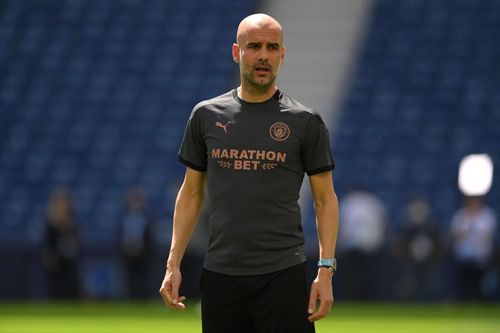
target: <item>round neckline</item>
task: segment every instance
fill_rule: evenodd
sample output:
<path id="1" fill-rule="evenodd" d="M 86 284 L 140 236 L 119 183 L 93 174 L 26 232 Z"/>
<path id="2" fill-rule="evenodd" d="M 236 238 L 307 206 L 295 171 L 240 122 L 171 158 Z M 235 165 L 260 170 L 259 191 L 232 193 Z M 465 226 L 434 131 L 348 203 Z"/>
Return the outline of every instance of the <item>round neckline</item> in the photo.
<path id="1" fill-rule="evenodd" d="M 273 100 L 279 100 L 279 97 L 281 93 L 281 92 L 278 88 L 276 91 L 269 99 L 261 102 L 249 102 L 244 100 L 238 96 L 237 89 L 233 89 L 233 98 L 239 103 L 243 105 L 261 105 L 269 102 Z"/>

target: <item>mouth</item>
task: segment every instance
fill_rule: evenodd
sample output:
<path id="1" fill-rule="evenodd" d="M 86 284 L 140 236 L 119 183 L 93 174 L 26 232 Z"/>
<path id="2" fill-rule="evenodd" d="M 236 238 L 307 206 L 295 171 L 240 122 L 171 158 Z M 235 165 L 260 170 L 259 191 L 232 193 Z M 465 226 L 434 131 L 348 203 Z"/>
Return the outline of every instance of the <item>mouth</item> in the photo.
<path id="1" fill-rule="evenodd" d="M 267 75 L 271 70 L 269 66 L 263 65 L 257 65 L 255 68 L 255 72 L 259 75 Z"/>

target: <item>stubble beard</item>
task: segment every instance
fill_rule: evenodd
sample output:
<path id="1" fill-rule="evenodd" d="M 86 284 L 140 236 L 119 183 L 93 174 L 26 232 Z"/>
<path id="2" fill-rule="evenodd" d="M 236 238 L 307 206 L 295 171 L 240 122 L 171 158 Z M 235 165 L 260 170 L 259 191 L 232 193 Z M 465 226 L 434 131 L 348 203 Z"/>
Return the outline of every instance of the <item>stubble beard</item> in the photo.
<path id="1" fill-rule="evenodd" d="M 242 71 L 242 79 L 245 83 L 246 87 L 250 90 L 257 93 L 264 93 L 268 91 L 275 85 L 275 81 L 277 76 L 277 74 L 273 73 L 271 68 L 271 75 L 269 80 L 270 81 L 261 83 L 258 79 L 254 79 L 253 74 L 253 67 L 250 72 L 244 71 Z"/>

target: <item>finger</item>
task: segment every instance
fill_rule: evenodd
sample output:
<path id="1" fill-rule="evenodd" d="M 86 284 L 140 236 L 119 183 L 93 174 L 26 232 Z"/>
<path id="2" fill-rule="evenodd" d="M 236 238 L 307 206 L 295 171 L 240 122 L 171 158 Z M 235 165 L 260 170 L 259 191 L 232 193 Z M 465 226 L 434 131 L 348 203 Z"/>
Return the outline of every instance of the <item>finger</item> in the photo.
<path id="1" fill-rule="evenodd" d="M 176 296 L 174 299 L 174 294 L 173 290 L 176 288 L 173 288 L 173 284 L 171 281 L 167 281 L 160 289 L 160 295 L 161 295 L 164 302 L 167 306 L 174 309 L 183 310 L 185 309 L 185 305 L 182 303 L 186 298 L 187 297 L 175 295 Z M 179 289 L 177 286 L 177 290 Z"/>
<path id="2" fill-rule="evenodd" d="M 169 307 L 170 307 L 177 310 L 184 310 L 186 306 L 184 306 L 186 305 L 182 302 L 187 298 L 183 296 L 178 297 L 178 298 L 176 303 L 171 302 L 169 305 Z"/>
<path id="3" fill-rule="evenodd" d="M 172 305 L 173 301 L 172 294 L 172 285 L 170 281 L 166 281 L 162 286 L 159 291 L 161 296 L 164 301 L 166 305 Z"/>
<path id="4" fill-rule="evenodd" d="M 174 308 L 178 310 L 183 311 L 185 308 L 186 307 L 184 303 L 183 302 L 186 298 L 182 296 L 180 298 L 179 296 L 178 302 L 173 305 Z"/>
<path id="5" fill-rule="evenodd" d="M 185 304 L 182 302 L 187 298 L 183 296 L 178 297 L 177 303 L 174 303 L 171 297 L 167 291 L 167 289 L 160 289 L 160 293 L 164 302 L 167 307 L 174 309 L 181 310 L 181 311 L 185 309 Z"/>
<path id="6" fill-rule="evenodd" d="M 333 301 L 328 299 L 320 299 L 320 305 L 317 311 L 307 318 L 311 321 L 315 321 L 323 318 L 327 315 L 331 308 Z"/>
<path id="7" fill-rule="evenodd" d="M 324 317 L 326 315 L 323 315 L 319 310 L 315 312 L 308 317 L 308 320 L 311 322 L 318 320 Z"/>
<path id="8" fill-rule="evenodd" d="M 309 300 L 308 309 L 308 313 L 312 315 L 315 309 L 318 298 L 318 293 L 316 289 L 317 288 L 312 287 L 311 290 Z"/>
<path id="9" fill-rule="evenodd" d="M 171 284 L 171 288 L 170 293 L 171 301 L 174 305 L 175 304 L 179 301 L 179 296 L 178 291 L 179 293 L 180 284 L 178 280 L 176 279 L 174 279 Z"/>
<path id="10" fill-rule="evenodd" d="M 171 300 L 169 288 L 164 285 L 160 288 L 159 292 L 165 304 L 166 305 L 171 307 L 172 300 L 171 302 Z"/>

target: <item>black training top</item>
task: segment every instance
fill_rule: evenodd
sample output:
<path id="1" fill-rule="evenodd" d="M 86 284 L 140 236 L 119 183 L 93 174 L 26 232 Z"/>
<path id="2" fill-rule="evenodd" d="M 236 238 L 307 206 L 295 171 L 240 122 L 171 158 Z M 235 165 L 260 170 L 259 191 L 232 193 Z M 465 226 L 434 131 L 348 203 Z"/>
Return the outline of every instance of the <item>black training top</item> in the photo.
<path id="1" fill-rule="evenodd" d="M 204 265 L 207 270 L 230 275 L 247 275 L 264 274 L 296 265 L 305 261 L 303 248 L 304 240 L 301 224 L 301 215 L 298 203 L 299 193 L 305 171 L 309 175 L 332 170 L 334 166 L 327 128 L 319 115 L 278 90 L 272 98 L 262 103 L 248 103 L 238 97 L 235 89 L 223 95 L 202 102 L 195 106 L 189 119 L 179 154 L 180 160 L 191 169 L 207 172 L 207 184 L 209 220 L 209 246 Z"/>

